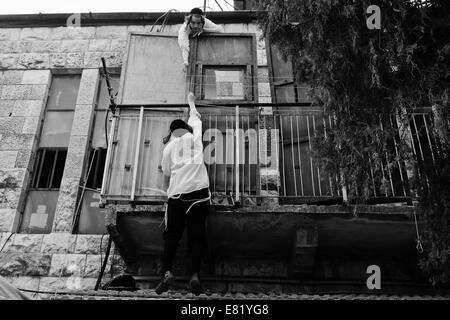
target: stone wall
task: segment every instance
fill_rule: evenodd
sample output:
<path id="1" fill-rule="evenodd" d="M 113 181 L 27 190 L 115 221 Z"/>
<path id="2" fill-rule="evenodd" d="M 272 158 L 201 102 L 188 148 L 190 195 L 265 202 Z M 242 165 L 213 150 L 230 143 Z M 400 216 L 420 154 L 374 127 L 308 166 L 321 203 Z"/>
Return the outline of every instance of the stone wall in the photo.
<path id="1" fill-rule="evenodd" d="M 79 184 L 82 178 L 83 166 L 86 160 L 99 78 L 100 57 L 105 57 L 108 67 L 121 68 L 128 32 L 149 32 L 152 25 L 107 26 L 72 28 L 61 27 L 11 28 L 0 29 L 0 275 L 11 281 L 13 285 L 22 289 L 48 291 L 71 288 L 93 289 L 101 266 L 101 259 L 107 246 L 108 236 L 94 235 L 72 235 L 72 224 Z M 50 85 L 52 73 L 74 72 L 82 73 L 65 167 L 58 198 L 52 232 L 48 234 L 16 234 L 25 204 L 26 195 Z M 225 24 L 225 32 L 257 33 L 258 84 L 259 102 L 271 102 L 265 42 L 255 24 Z M 112 249 L 103 284 L 109 276 L 122 272 L 123 263 Z M 261 171 L 263 181 L 265 176 L 276 184 L 278 180 L 278 173 L 266 169 Z M 176 32 L 181 25 L 166 25 L 164 32 Z M 261 153 L 267 148 L 267 139 L 261 139 Z"/>
<path id="2" fill-rule="evenodd" d="M 105 256 L 109 236 L 93 235 L 79 235 L 64 233 L 38 234 L 27 234 L 3 233 L 0 237 L 0 247 L 4 249 L 0 253 L 0 275 L 11 282 L 15 286 L 22 289 L 47 292 L 63 289 L 71 289 L 75 290 L 94 289 L 98 277 L 101 269 L 101 264 Z M 116 275 L 123 271 L 123 261 L 115 251 L 113 243 L 102 281 L 102 286 L 110 279 L 112 275 Z"/>

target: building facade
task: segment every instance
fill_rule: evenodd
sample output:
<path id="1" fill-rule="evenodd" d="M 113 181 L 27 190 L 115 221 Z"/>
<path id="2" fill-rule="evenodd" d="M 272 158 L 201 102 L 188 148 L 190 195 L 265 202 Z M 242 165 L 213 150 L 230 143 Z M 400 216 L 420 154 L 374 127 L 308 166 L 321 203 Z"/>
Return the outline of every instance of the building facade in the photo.
<path id="1" fill-rule="evenodd" d="M 46 15 L 1 16 L 0 28 L 0 274 L 18 288 L 46 292 L 95 288 L 110 236 L 113 242 L 102 283 L 124 271 L 134 275 L 142 288 L 151 288 L 161 272 L 159 259 L 162 251 L 162 221 L 164 210 L 161 193 L 166 182 L 157 170 L 163 138 L 172 119 L 186 116 L 186 92 L 194 91 L 202 115 L 205 147 L 209 149 L 207 166 L 216 210 L 208 219 L 208 248 L 203 269 L 212 290 L 297 290 L 297 285 L 366 289 L 367 267 L 378 265 L 385 280 L 396 288 L 424 282 L 417 268 L 415 212 L 405 183 L 408 173 L 406 169 L 387 171 L 375 164 L 371 193 L 377 204 L 342 205 L 348 198 L 346 187 L 339 184 L 339 179 L 323 174 L 313 156 L 311 143 L 315 136 L 324 135 L 334 119 L 322 115 L 308 100 L 305 86 L 296 82 L 292 67 L 265 38 L 257 25 L 254 11 L 210 12 L 207 17 L 224 27 L 224 34 L 205 35 L 191 42 L 190 68 L 185 75 L 180 67 L 181 55 L 176 44 L 176 34 L 184 18 L 184 13 L 171 13 L 163 24 L 162 13 L 83 14 L 75 17 L 80 25 L 67 27 L 70 15 Z M 105 59 L 118 104 L 115 118 L 107 111 L 110 103 L 100 58 Z M 421 144 L 417 127 L 412 131 L 412 142 L 423 148 L 423 154 L 432 154 L 432 145 Z M 415 126 L 427 126 L 429 113 L 417 115 Z M 182 275 L 186 251 L 181 247 L 178 273 Z"/>

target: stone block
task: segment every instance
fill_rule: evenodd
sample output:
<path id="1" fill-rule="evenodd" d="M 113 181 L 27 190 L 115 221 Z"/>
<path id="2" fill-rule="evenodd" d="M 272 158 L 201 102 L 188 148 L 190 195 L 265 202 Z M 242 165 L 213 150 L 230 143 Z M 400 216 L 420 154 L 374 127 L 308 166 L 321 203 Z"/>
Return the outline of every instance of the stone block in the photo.
<path id="1" fill-rule="evenodd" d="M 127 26 L 101 26 L 97 28 L 95 36 L 96 39 L 126 39 L 127 35 Z"/>
<path id="2" fill-rule="evenodd" d="M 61 52 L 68 52 L 66 53 L 73 52 L 84 52 L 88 50 L 89 44 L 89 40 L 63 40 L 61 46 Z"/>
<path id="3" fill-rule="evenodd" d="M 32 290 L 37 291 L 39 286 L 39 277 L 19 276 L 15 276 L 17 277 L 11 277 L 6 279 L 13 285 L 13 286 L 19 289 Z M 30 293 L 25 292 L 25 294 L 30 295 Z"/>
<path id="4" fill-rule="evenodd" d="M 20 55 L 20 57 L 17 66 L 20 69 L 48 69 L 50 64 L 49 61 L 49 54 L 47 53 L 24 53 Z"/>
<path id="5" fill-rule="evenodd" d="M 66 63 L 66 68 L 82 68 L 83 66 L 84 57 L 84 53 L 69 53 L 67 54 Z"/>
<path id="6" fill-rule="evenodd" d="M 100 272 L 102 265 L 101 255 L 97 254 L 97 255 L 88 254 L 87 256 L 85 269 L 84 276 L 86 277 L 97 278 L 100 273 Z M 107 271 L 105 267 L 105 269 L 105 274 Z"/>
<path id="7" fill-rule="evenodd" d="M 34 140 L 34 135 L 29 134 L 17 133 L 11 133 L 9 134 L 1 134 L 0 143 L 0 151 L 5 150 L 15 150 L 32 148 Z"/>
<path id="8" fill-rule="evenodd" d="M 79 284 L 80 282 L 80 289 L 78 290 L 93 290 L 95 287 L 97 279 L 93 278 L 81 278 Z"/>
<path id="9" fill-rule="evenodd" d="M 128 26 L 127 31 L 129 32 L 127 33 L 132 32 L 144 33 L 145 31 L 145 26 L 141 25 L 135 25 L 133 26 Z"/>
<path id="10" fill-rule="evenodd" d="M 111 47 L 110 51 L 113 52 L 118 52 L 116 51 L 124 52 L 127 42 L 126 40 L 120 40 L 116 39 L 111 41 Z"/>
<path id="11" fill-rule="evenodd" d="M 74 116 L 71 134 L 72 135 L 88 136 L 89 130 L 91 125 L 92 117 L 93 106 L 91 105 L 77 105 L 76 108 Z"/>
<path id="12" fill-rule="evenodd" d="M 0 53 L 15 53 L 16 51 L 16 47 L 17 43 L 14 41 L 0 41 Z"/>
<path id="13" fill-rule="evenodd" d="M 84 56 L 84 68 L 99 68 L 101 65 L 101 58 L 103 54 L 103 52 L 86 52 Z"/>
<path id="14" fill-rule="evenodd" d="M 22 100 L 27 99 L 27 97 L 31 95 L 32 90 L 32 86 L 30 85 L 4 85 L 2 88 L 1 95 L 1 99 L 11 99 Z"/>
<path id="15" fill-rule="evenodd" d="M 17 63 L 19 58 L 19 54 L 0 54 L 0 69 L 9 69 L 17 67 Z"/>
<path id="16" fill-rule="evenodd" d="M 33 100 L 44 100 L 47 96 L 49 87 L 46 85 L 32 85 L 32 90 L 28 98 L 28 99 Z"/>
<path id="17" fill-rule="evenodd" d="M 15 234 L 14 240 L 9 249 L 9 251 L 13 252 L 30 253 L 38 253 L 41 251 L 41 247 L 43 238 L 43 234 Z"/>
<path id="18" fill-rule="evenodd" d="M 31 165 L 31 150 L 29 149 L 20 149 L 22 150 L 18 150 L 18 154 L 17 155 L 15 164 L 15 168 L 29 168 Z"/>
<path id="19" fill-rule="evenodd" d="M 17 155 L 18 155 L 18 151 L 0 151 L 0 157 L 1 169 L 4 170 L 6 169 L 13 168 L 16 161 Z"/>
<path id="20" fill-rule="evenodd" d="M 0 41 L 15 41 L 19 40 L 20 36 L 21 29 L 19 28 L 4 28 L 0 29 Z"/>
<path id="21" fill-rule="evenodd" d="M 31 52 L 40 53 L 51 53 L 60 51 L 61 45 L 61 41 L 33 41 L 31 47 Z"/>
<path id="22" fill-rule="evenodd" d="M 39 277 L 31 277 L 17 276 L 19 277 L 15 277 L 7 278 L 7 279 L 13 286 L 19 289 L 32 290 L 38 290 L 39 286 Z M 29 293 L 25 292 L 25 294 L 30 295 Z"/>
<path id="23" fill-rule="evenodd" d="M 84 275 L 85 266 L 86 262 L 86 254 L 53 254 L 51 264 L 49 275 L 52 276 L 75 276 L 80 277 Z"/>
<path id="24" fill-rule="evenodd" d="M 9 85 L 22 84 L 22 80 L 24 72 L 25 71 L 19 70 L 5 70 L 2 75 L 0 82 L 0 84 Z"/>
<path id="25" fill-rule="evenodd" d="M 50 60 L 49 64 L 50 68 L 64 68 L 66 64 L 67 54 L 65 53 L 52 53 L 54 54 L 50 54 Z"/>
<path id="26" fill-rule="evenodd" d="M 43 108 L 43 102 L 39 100 L 15 100 L 14 106 L 12 110 L 12 116 L 19 117 L 39 117 Z"/>
<path id="27" fill-rule="evenodd" d="M 82 254 L 100 254 L 100 246 L 103 253 L 105 253 L 107 245 L 108 240 L 108 236 L 94 235 L 78 235 L 76 244 L 75 249 L 75 253 Z"/>
<path id="28" fill-rule="evenodd" d="M 39 291 L 46 292 L 54 292 L 60 290 L 67 290 L 68 278 L 69 277 L 60 277 L 62 278 L 56 277 L 42 277 L 40 278 L 39 287 Z"/>
<path id="29" fill-rule="evenodd" d="M 14 105 L 14 104 L 16 100 L 0 100 L 0 117 L 8 117 L 13 115 Z M 1 92 L 0 95 L 1 97 Z"/>
<path id="30" fill-rule="evenodd" d="M 88 51 L 95 52 L 97 52 L 110 51 L 111 41 L 110 39 L 92 39 L 94 40 L 90 40 L 89 45 Z"/>
<path id="31" fill-rule="evenodd" d="M 76 238 L 78 236 L 68 233 L 53 233 L 44 235 L 41 250 L 42 254 L 43 253 L 55 254 L 53 253 L 64 254 L 73 253 L 75 248 Z"/>
<path id="32" fill-rule="evenodd" d="M 8 134 L 8 135 L 12 135 L 16 133 L 21 133 L 24 125 L 25 119 L 24 117 L 1 117 L 0 120 L 0 132 L 5 135 Z"/>
<path id="33" fill-rule="evenodd" d="M 51 30 L 50 39 L 55 40 L 70 40 L 89 39 L 93 39 L 95 35 L 95 32 L 96 28 L 94 27 L 66 28 L 68 27 L 60 27 L 56 28 L 52 28 Z"/>
<path id="34" fill-rule="evenodd" d="M 123 51 L 120 51 L 116 52 L 111 52 L 105 53 L 104 58 L 105 56 L 106 63 L 108 67 L 121 67 L 122 65 L 122 64 L 124 53 Z"/>
<path id="35" fill-rule="evenodd" d="M 0 208 L 0 232 L 12 232 L 13 222 L 16 214 L 16 210 L 8 208 Z M 0 243 L 2 243 L 1 240 Z"/>
<path id="36" fill-rule="evenodd" d="M 22 79 L 21 84 L 45 85 L 49 85 L 50 74 L 50 70 L 25 70 L 27 71 L 23 71 L 23 75 Z"/>
<path id="37" fill-rule="evenodd" d="M 43 28 L 24 28 L 21 30 L 20 37 L 21 40 L 33 41 L 40 40 L 45 40 L 49 38 L 50 32 L 50 28 L 45 27 Z"/>
<path id="38" fill-rule="evenodd" d="M 25 134 L 30 134 L 37 135 L 38 133 L 38 128 L 40 123 L 39 120 L 41 118 L 37 117 L 25 117 L 25 121 L 22 129 L 22 133 Z"/>
<path id="39" fill-rule="evenodd" d="M 88 69 L 83 71 L 81 79 L 80 84 L 77 100 L 77 105 L 91 105 L 95 103 L 97 90 L 98 86 L 99 73 L 98 69 Z"/>
<path id="40" fill-rule="evenodd" d="M 32 46 L 33 42 L 31 41 L 18 41 L 15 48 L 15 52 L 18 53 L 31 53 L 32 51 Z"/>
<path id="41" fill-rule="evenodd" d="M 0 168 L 0 185 L 1 183 L 3 188 L 11 188 L 15 189 L 21 187 L 21 183 L 24 179 L 26 170 L 22 169 L 18 169 L 2 170 Z"/>
<path id="42" fill-rule="evenodd" d="M 37 253 L 8 252 L 0 252 L 0 275 L 4 277 L 19 276 L 47 276 L 50 270 L 51 256 Z"/>
<path id="43" fill-rule="evenodd" d="M 266 50 L 264 49 L 257 49 L 257 62 L 258 66 L 267 66 L 267 59 Z"/>

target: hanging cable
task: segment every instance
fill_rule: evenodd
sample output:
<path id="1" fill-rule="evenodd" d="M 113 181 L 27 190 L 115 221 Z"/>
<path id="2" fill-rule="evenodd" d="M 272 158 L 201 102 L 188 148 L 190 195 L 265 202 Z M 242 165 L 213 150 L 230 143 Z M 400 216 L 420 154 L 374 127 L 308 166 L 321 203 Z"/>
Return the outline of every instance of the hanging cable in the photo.
<path id="1" fill-rule="evenodd" d="M 219 7 L 221 11 L 225 11 L 223 9 L 217 0 L 215 0 L 215 2 Z"/>
<path id="2" fill-rule="evenodd" d="M 170 9 L 159 17 L 157 19 L 153 24 L 150 30 L 150 32 L 153 32 L 153 30 L 155 26 L 159 20 L 167 15 L 171 14 L 169 13 L 173 11 L 175 12 L 179 10 L 174 9 Z"/>
<path id="3" fill-rule="evenodd" d="M 167 13 L 167 14 L 164 19 L 161 27 L 159 32 L 163 32 L 165 28 L 167 22 L 171 12 L 176 12 L 178 11 L 174 9 L 170 9 Z"/>

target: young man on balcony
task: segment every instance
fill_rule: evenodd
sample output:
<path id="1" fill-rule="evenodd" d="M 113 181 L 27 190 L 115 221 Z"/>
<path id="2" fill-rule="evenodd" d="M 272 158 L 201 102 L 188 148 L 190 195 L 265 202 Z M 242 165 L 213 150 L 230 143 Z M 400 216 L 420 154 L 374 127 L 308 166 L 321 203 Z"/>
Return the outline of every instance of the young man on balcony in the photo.
<path id="1" fill-rule="evenodd" d="M 206 242 L 205 231 L 206 215 L 210 202 L 209 179 L 203 158 L 202 125 L 199 114 L 196 109 L 194 101 L 194 96 L 191 92 L 188 96 L 188 101 L 190 108 L 190 116 L 187 123 L 180 119 L 173 120 L 170 126 L 169 140 L 164 148 L 161 166 L 164 175 L 170 177 L 169 187 L 167 191 L 168 201 L 165 218 L 166 227 L 163 233 L 164 241 L 163 266 L 164 275 L 155 290 L 159 294 L 168 290 L 169 286 L 173 283 L 175 278 L 172 271 L 173 259 L 187 223 L 188 241 L 191 257 L 191 273 L 190 286 L 192 291 L 198 295 L 202 290 L 199 276 L 202 252 Z"/>
<path id="2" fill-rule="evenodd" d="M 222 26 L 217 25 L 210 20 L 205 17 L 202 10 L 198 8 L 193 8 L 188 16 L 185 17 L 185 21 L 179 30 L 178 35 L 178 43 L 181 50 L 184 66 L 185 72 L 189 63 L 189 37 L 195 37 L 199 36 L 202 32 L 222 32 L 224 31 Z"/>

